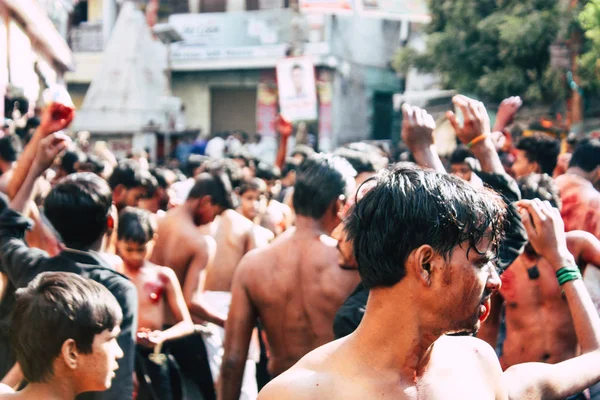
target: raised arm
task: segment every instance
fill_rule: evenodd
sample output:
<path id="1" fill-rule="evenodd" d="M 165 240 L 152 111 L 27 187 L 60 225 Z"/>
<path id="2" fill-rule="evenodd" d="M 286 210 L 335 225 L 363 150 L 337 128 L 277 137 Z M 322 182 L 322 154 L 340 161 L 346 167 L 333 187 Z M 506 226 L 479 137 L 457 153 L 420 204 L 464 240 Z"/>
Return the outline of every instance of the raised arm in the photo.
<path id="1" fill-rule="evenodd" d="M 224 327 L 226 316 L 220 314 L 202 301 L 202 290 L 203 288 L 202 277 L 205 270 L 213 260 L 216 252 L 216 244 L 213 238 L 208 236 L 203 236 L 199 241 L 198 248 L 186 275 L 183 290 L 184 299 L 194 321 L 198 320 L 203 321 L 211 322 L 219 326 Z"/>
<path id="2" fill-rule="evenodd" d="M 563 399 L 578 393 L 600 381 L 600 319 L 580 276 L 573 257 L 568 251 L 564 226 L 559 211 L 546 203 L 537 199 L 532 201 L 522 201 L 518 203 L 530 242 L 538 254 L 545 258 L 556 270 L 570 310 L 582 355 L 555 365 L 536 363 L 525 363 L 509 368 L 504 374 L 504 379 L 508 389 L 510 399 Z"/>
<path id="3" fill-rule="evenodd" d="M 448 111 L 446 115 L 454 129 L 460 141 L 469 147 L 475 156 L 480 162 L 483 172 L 499 174 L 504 174 L 505 171 L 497 152 L 491 137 L 490 120 L 485 106 L 480 102 L 461 95 L 453 97 L 453 102 L 461 111 L 464 120 L 462 127 L 459 123 L 456 116 L 452 111 Z"/>
<path id="4" fill-rule="evenodd" d="M 413 155 L 418 165 L 425 168 L 430 168 L 442 173 L 446 172 L 435 147 L 433 132 L 436 126 L 435 122 L 432 116 L 422 109 L 405 104 L 403 107 L 402 138 L 405 143 Z"/>
<path id="5" fill-rule="evenodd" d="M 232 301 L 226 325 L 223 362 L 218 392 L 218 400 L 238 400 L 240 396 L 245 365 L 248 354 L 251 337 L 257 318 L 257 313 L 249 296 L 247 285 L 247 280 L 250 275 L 248 269 L 251 265 L 252 253 L 243 258 L 237 268 L 232 285 Z"/>
<path id="6" fill-rule="evenodd" d="M 287 149 L 289 138 L 293 131 L 293 127 L 292 123 L 288 121 L 280 114 L 277 121 L 277 130 L 280 136 L 279 145 L 275 164 L 278 168 L 282 168 L 285 162 L 287 154 Z"/>
<path id="7" fill-rule="evenodd" d="M 30 141 L 25 148 L 18 161 L 14 171 L 13 176 L 7 188 L 7 193 L 11 199 L 15 196 L 24 182 L 27 176 L 31 166 L 34 160 L 40 143 L 43 139 L 52 134 L 68 127 L 74 117 L 74 111 L 73 109 L 58 103 L 54 103 L 44 109 L 42 114 L 40 126 L 36 130 Z"/>
<path id="8" fill-rule="evenodd" d="M 494 132 L 502 132 L 508 125 L 512 123 L 517 112 L 523 104 L 521 98 L 517 96 L 513 96 L 503 100 L 500 105 L 496 116 L 496 120 L 493 129 Z"/>
<path id="9" fill-rule="evenodd" d="M 54 133 L 44 138 L 39 142 L 37 150 L 32 161 L 28 166 L 28 172 L 18 191 L 13 197 L 9 207 L 14 210 L 23 214 L 27 212 L 27 207 L 32 200 L 34 186 L 36 181 L 52 164 L 59 153 L 65 149 L 70 142 L 70 138 L 61 133 Z"/>

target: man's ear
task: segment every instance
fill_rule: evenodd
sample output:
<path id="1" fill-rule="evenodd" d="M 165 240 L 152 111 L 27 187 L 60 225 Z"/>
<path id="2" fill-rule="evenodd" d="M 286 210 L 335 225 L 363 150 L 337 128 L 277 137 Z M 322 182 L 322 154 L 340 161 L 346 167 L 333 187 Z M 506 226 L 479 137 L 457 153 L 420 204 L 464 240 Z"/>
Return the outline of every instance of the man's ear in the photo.
<path id="1" fill-rule="evenodd" d="M 333 214 L 339 218 L 339 219 L 343 219 L 344 217 L 343 212 L 344 214 L 344 209 L 346 202 L 346 198 L 344 195 L 340 195 L 337 200 L 336 200 L 334 205 Z"/>
<path id="2" fill-rule="evenodd" d="M 410 262 L 407 263 L 407 267 L 410 267 L 417 278 L 424 286 L 431 286 L 431 277 L 433 270 L 433 263 L 436 253 L 434 249 L 429 245 L 423 245 L 412 251 L 409 256 Z"/>
<path id="3" fill-rule="evenodd" d="M 124 197 L 127 190 L 125 186 L 122 184 L 118 184 L 113 191 L 113 202 L 117 204 L 120 203 L 121 199 Z"/>
<path id="4" fill-rule="evenodd" d="M 76 369 L 78 365 L 79 359 L 79 353 L 75 341 L 72 339 L 67 339 L 63 344 L 61 348 L 61 355 L 64 363 L 66 367 L 72 370 Z"/>
<path id="5" fill-rule="evenodd" d="M 109 214 L 107 218 L 107 232 L 113 232 L 115 228 L 115 217 L 114 219 L 113 215 Z"/>

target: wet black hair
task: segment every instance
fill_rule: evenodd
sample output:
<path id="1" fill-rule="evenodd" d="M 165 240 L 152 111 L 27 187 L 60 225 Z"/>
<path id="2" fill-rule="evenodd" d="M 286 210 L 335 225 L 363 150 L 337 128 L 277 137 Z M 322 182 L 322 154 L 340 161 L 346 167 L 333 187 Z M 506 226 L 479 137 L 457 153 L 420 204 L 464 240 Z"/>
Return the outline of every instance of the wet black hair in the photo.
<path id="1" fill-rule="evenodd" d="M 279 168 L 271 164 L 261 162 L 257 166 L 256 173 L 256 177 L 262 179 L 266 181 L 271 181 L 276 180 L 281 178 L 281 172 Z"/>
<path id="2" fill-rule="evenodd" d="M 15 135 L 11 135 L 0 138 L 0 158 L 6 162 L 12 162 L 17 161 L 23 149 L 22 143 L 19 137 Z"/>
<path id="3" fill-rule="evenodd" d="M 245 193 L 249 191 L 257 191 L 262 192 L 266 190 L 266 184 L 261 180 L 257 178 L 256 178 L 249 180 L 245 181 L 239 186 L 238 193 L 241 197 Z"/>
<path id="4" fill-rule="evenodd" d="M 378 168 L 377 167 L 378 162 L 377 158 L 382 158 L 377 155 L 373 153 L 367 153 L 347 148 L 338 148 L 334 153 L 335 156 L 341 157 L 347 160 L 352 166 L 356 170 L 356 174 L 377 172 Z"/>
<path id="5" fill-rule="evenodd" d="M 80 151 L 66 151 L 61 158 L 61 167 L 67 175 L 72 174 L 77 172 L 77 168 L 78 164 L 85 162 L 86 158 L 85 154 Z"/>
<path id="6" fill-rule="evenodd" d="M 91 354 L 95 336 L 107 330 L 111 331 L 122 323 L 122 311 L 117 301 L 107 288 L 96 282 L 72 273 L 62 272 L 46 272 L 38 275 L 28 286 L 17 291 L 10 327 L 10 339 L 18 362 L 26 379 L 30 383 L 46 382 L 54 375 L 53 363 L 60 354 L 64 342 L 70 339 L 74 340 L 78 351 L 84 354 Z"/>
<path id="7" fill-rule="evenodd" d="M 337 201 L 341 195 L 350 196 L 349 188 L 353 188 L 356 172 L 348 162 L 342 158 L 329 155 L 315 154 L 305 160 L 297 173 L 296 182 L 294 186 L 293 203 L 296 214 L 317 219 L 321 219 L 333 202 Z"/>
<path id="8" fill-rule="evenodd" d="M 377 184 L 358 201 L 346 222 L 346 230 L 353 246 L 363 284 L 369 288 L 390 287 L 401 281 L 406 273 L 404 265 L 409 254 L 420 246 L 427 244 L 444 257 L 448 257 L 457 246 L 468 241 L 468 251 L 479 251 L 476 246 L 485 237 L 490 235 L 496 254 L 503 234 L 506 211 L 506 205 L 496 193 L 488 189 L 477 189 L 460 179 L 453 176 L 415 168 L 385 169 L 367 183 L 373 180 Z"/>
<path id="9" fill-rule="evenodd" d="M 517 144 L 516 148 L 525 152 L 527 159 L 531 162 L 537 162 L 540 167 L 542 173 L 552 174 L 557 164 L 558 156 L 560 153 L 560 141 L 557 139 L 546 134 L 540 133 L 532 136 L 522 138 Z"/>
<path id="10" fill-rule="evenodd" d="M 297 171 L 300 165 L 299 161 L 291 157 L 286 159 L 283 167 L 281 171 L 281 178 L 286 177 L 289 173 Z"/>
<path id="11" fill-rule="evenodd" d="M 68 247 L 79 249 L 86 249 L 93 244 L 105 234 L 110 210 L 112 205 L 112 192 L 106 181 L 92 173 L 75 173 L 63 178 L 50 192 L 44 203 L 44 213 L 63 241 Z"/>
<path id="12" fill-rule="evenodd" d="M 150 212 L 134 207 L 127 207 L 119 213 L 119 221 L 117 235 L 118 240 L 130 241 L 142 245 L 148 243 L 154 237 L 154 229 L 152 225 Z"/>
<path id="13" fill-rule="evenodd" d="M 519 179 L 518 178 L 518 183 L 521 193 L 522 199 L 533 199 L 538 198 L 543 201 L 549 201 L 553 207 L 561 208 L 560 192 L 553 178 L 546 174 L 530 174 Z"/>
<path id="14" fill-rule="evenodd" d="M 140 187 L 150 191 L 157 186 L 156 181 L 149 171 L 143 169 L 138 161 L 130 159 L 126 159 L 121 161 L 114 170 L 111 176 L 108 180 L 108 183 L 113 191 L 117 186 L 122 185 L 127 189 L 132 189 Z"/>
<path id="15" fill-rule="evenodd" d="M 578 144 L 572 156 L 569 166 L 572 167 L 577 167 L 587 172 L 591 172 L 599 166 L 600 166 L 600 139 L 591 139 L 587 138 L 581 140 Z"/>
<path id="16" fill-rule="evenodd" d="M 463 163 L 467 160 L 466 159 L 470 157 L 473 158 L 474 156 L 473 154 L 467 146 L 463 145 L 459 145 L 452 153 L 449 158 L 450 165 L 451 164 L 456 164 Z"/>
<path id="17" fill-rule="evenodd" d="M 201 173 L 196 179 L 196 181 L 188 196 L 188 200 L 201 198 L 205 196 L 211 196 L 211 200 L 212 204 L 218 205 L 226 209 L 233 209 L 236 207 L 237 203 L 234 198 L 231 183 L 227 175 L 223 172 L 216 170 L 212 170 L 214 171 Z"/>

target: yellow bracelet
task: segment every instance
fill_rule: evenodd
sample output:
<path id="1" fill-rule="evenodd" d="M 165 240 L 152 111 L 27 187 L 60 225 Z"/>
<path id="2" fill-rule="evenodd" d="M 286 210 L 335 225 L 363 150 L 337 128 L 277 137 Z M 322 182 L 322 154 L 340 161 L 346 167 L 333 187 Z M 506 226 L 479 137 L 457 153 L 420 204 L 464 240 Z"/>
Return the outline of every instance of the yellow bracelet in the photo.
<path id="1" fill-rule="evenodd" d="M 467 147 L 470 148 L 476 144 L 481 142 L 485 140 L 488 136 L 488 134 L 482 134 L 480 135 L 467 144 Z"/>

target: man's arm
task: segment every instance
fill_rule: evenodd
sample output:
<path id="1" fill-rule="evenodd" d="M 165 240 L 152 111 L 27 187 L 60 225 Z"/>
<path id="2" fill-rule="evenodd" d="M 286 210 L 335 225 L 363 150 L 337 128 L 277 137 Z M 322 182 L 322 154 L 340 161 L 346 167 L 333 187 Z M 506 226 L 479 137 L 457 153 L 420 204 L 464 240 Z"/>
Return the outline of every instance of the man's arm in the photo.
<path id="1" fill-rule="evenodd" d="M 577 394 L 600 380 L 600 319 L 581 279 L 574 279 L 563 284 L 562 288 L 568 303 L 582 355 L 555 365 L 536 363 L 527 363 L 508 368 L 503 377 L 509 391 L 509 399 L 562 399 Z M 527 230 L 530 242 L 538 254 L 545 258 L 556 271 L 564 267 L 576 267 L 573 256 L 568 251 L 564 229 L 564 224 L 557 209 L 553 209 L 547 202 L 543 203 L 537 199 L 533 201 L 523 201 L 519 203 L 524 224 Z"/>
<path id="2" fill-rule="evenodd" d="M 462 112 L 464 121 L 462 127 L 458 122 L 455 114 L 451 111 L 447 112 L 446 116 L 453 127 L 460 141 L 464 144 L 470 146 L 471 150 L 479 161 L 484 172 L 504 175 L 505 171 L 491 138 L 490 120 L 485 106 L 480 102 L 461 95 L 453 97 L 453 102 Z M 477 139 L 485 136 L 484 140 L 474 141 Z"/>
<path id="3" fill-rule="evenodd" d="M 600 240 L 590 233 L 583 231 L 572 231 L 567 233 L 567 243 L 569 250 L 574 256 L 579 266 L 585 268 L 586 265 L 591 264 L 600 268 Z"/>
<path id="4" fill-rule="evenodd" d="M 208 305 L 202 302 L 202 296 L 203 286 L 202 277 L 206 268 L 210 266 L 216 252 L 216 243 L 212 237 L 208 236 L 202 236 L 199 240 L 199 244 L 196 248 L 196 251 L 186 274 L 183 290 L 183 295 L 187 306 L 191 314 L 192 318 L 195 322 L 206 321 L 211 322 L 219 326 L 224 327 L 226 316 L 219 314 Z"/>
<path id="5" fill-rule="evenodd" d="M 175 325 L 168 329 L 161 332 L 160 337 L 160 343 L 186 336 L 194 332 L 194 328 L 191 316 L 186 304 L 180 284 L 173 270 L 167 267 L 162 267 L 162 274 L 166 280 L 166 298 L 172 314 L 177 322 Z"/>
<path id="6" fill-rule="evenodd" d="M 493 129 L 494 132 L 502 132 L 513 121 L 515 116 L 517 112 L 523 104 L 521 98 L 517 96 L 515 96 L 508 98 L 504 99 L 500 104 Z"/>
<path id="7" fill-rule="evenodd" d="M 434 139 L 433 132 L 436 127 L 433 117 L 424 110 L 405 104 L 403 107 L 402 138 L 413 155 L 418 165 L 424 168 L 431 168 L 438 172 L 445 173 L 445 169 L 440 159 L 434 144 Z"/>
<path id="8" fill-rule="evenodd" d="M 250 341 L 257 317 L 257 312 L 249 296 L 247 285 L 253 254 L 251 253 L 242 259 L 236 271 L 232 285 L 232 299 L 226 325 L 223 362 L 221 370 L 218 393 L 218 400 L 238 400 L 240 396 L 245 365 L 248 355 Z"/>
<path id="9" fill-rule="evenodd" d="M 36 156 L 39 144 L 43 139 L 52 134 L 66 128 L 71 122 L 74 117 L 74 110 L 61 104 L 53 103 L 44 110 L 42 114 L 40 126 L 36 130 L 30 141 L 25 148 L 19 159 L 14 171 L 13 176 L 7 188 L 7 193 L 11 198 L 16 195 L 27 176 L 29 170 Z M 66 118 L 55 120 L 53 117 L 57 115 L 66 116 Z"/>
<path id="10" fill-rule="evenodd" d="M 289 138 L 293 131 L 293 127 L 292 123 L 288 121 L 281 115 L 279 115 L 276 126 L 278 132 L 280 136 L 279 144 L 275 164 L 278 168 L 282 168 L 285 162 L 287 154 L 287 149 Z"/>

